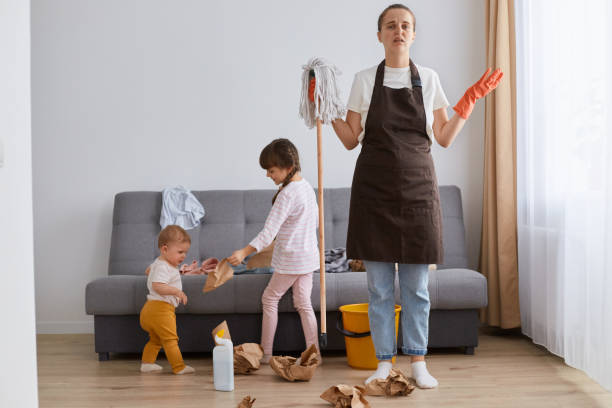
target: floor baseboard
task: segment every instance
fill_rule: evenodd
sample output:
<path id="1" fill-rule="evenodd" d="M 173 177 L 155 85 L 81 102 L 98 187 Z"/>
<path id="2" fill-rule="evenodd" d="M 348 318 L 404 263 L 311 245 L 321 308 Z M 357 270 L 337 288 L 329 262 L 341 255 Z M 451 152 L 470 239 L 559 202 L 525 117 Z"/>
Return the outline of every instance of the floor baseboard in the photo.
<path id="1" fill-rule="evenodd" d="M 36 323 L 36 334 L 75 334 L 94 333 L 94 324 L 93 320 L 81 321 L 40 321 Z"/>

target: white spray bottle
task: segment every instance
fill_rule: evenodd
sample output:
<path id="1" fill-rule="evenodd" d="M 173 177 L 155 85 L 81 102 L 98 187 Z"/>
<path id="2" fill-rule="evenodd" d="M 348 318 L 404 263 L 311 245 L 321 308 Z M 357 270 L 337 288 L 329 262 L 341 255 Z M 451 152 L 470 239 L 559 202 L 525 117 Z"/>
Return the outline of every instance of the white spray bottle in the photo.
<path id="1" fill-rule="evenodd" d="M 220 330 L 215 336 L 216 345 L 213 350 L 213 363 L 214 385 L 215 389 L 221 391 L 234 391 L 234 372 L 233 349 L 233 345 L 230 339 L 223 338 L 224 330 Z"/>

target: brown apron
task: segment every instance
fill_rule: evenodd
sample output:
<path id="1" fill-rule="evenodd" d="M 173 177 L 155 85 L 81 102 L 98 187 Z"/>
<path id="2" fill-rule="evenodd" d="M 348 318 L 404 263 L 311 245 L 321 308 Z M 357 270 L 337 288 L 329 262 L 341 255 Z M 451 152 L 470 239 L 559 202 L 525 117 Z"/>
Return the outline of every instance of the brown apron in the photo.
<path id="1" fill-rule="evenodd" d="M 430 149 L 431 142 L 426 132 L 426 121 L 420 77 L 416 66 L 410 61 L 412 88 L 393 89 L 383 86 L 385 60 L 378 65 L 369 111 L 367 117 L 362 148 L 356 164 L 351 193 L 347 246 L 347 258 L 373 261 L 421 264 L 442 263 L 443 256 L 441 214 L 436 176 Z"/>

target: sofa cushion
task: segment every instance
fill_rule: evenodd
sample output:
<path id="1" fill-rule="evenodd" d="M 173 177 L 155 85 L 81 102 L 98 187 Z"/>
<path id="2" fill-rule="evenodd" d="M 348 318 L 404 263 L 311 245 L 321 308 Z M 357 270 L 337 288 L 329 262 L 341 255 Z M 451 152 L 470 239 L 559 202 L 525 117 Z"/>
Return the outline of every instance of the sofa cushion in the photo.
<path id="1" fill-rule="evenodd" d="M 443 234 L 444 256 L 443 264 L 437 266 L 437 270 L 452 268 L 468 268 L 467 249 L 465 235 L 466 234 L 463 219 L 463 215 L 461 191 L 457 186 L 439 186 L 441 210 L 443 219 L 442 226 Z"/>
<path id="2" fill-rule="evenodd" d="M 261 296 L 270 278 L 271 274 L 249 274 L 236 276 L 214 291 L 204 294 L 202 292 L 206 276 L 182 276 L 183 288 L 189 299 L 187 305 L 179 305 L 176 313 L 200 314 L 231 313 L 258 313 L 262 311 Z M 431 309 L 468 309 L 485 307 L 487 302 L 486 280 L 480 273 L 467 269 L 430 270 L 428 289 L 430 293 Z M 88 314 L 107 315 L 123 315 L 138 314 L 146 300 L 146 276 L 111 276 L 90 282 L 86 288 L 86 310 Z M 337 310 L 341 305 L 355 303 L 366 303 L 368 299 L 366 274 L 362 272 L 348 272 L 337 274 L 326 274 L 326 304 L 328 312 Z M 320 311 L 319 283 L 321 278 L 318 273 L 313 275 L 312 305 L 315 310 Z M 279 312 L 289 312 L 293 310 L 291 290 L 279 302 Z M 396 289 L 396 302 L 400 304 L 399 293 Z"/>

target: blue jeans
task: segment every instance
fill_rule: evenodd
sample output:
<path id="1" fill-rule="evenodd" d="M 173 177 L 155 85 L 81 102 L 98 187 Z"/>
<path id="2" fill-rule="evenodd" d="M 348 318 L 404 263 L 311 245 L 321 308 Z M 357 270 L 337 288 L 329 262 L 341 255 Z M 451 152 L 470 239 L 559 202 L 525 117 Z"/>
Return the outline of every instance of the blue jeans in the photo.
<path id="1" fill-rule="evenodd" d="M 430 307 L 428 288 L 428 264 L 399 264 L 398 269 L 401 303 L 401 324 L 403 344 L 402 353 L 410 355 L 423 355 L 427 354 L 429 313 Z M 367 261 L 363 260 L 367 272 L 369 299 L 369 307 L 368 311 L 371 334 L 378 360 L 390 360 L 397 352 L 394 312 L 395 300 L 394 290 L 395 286 L 395 263 Z"/>

